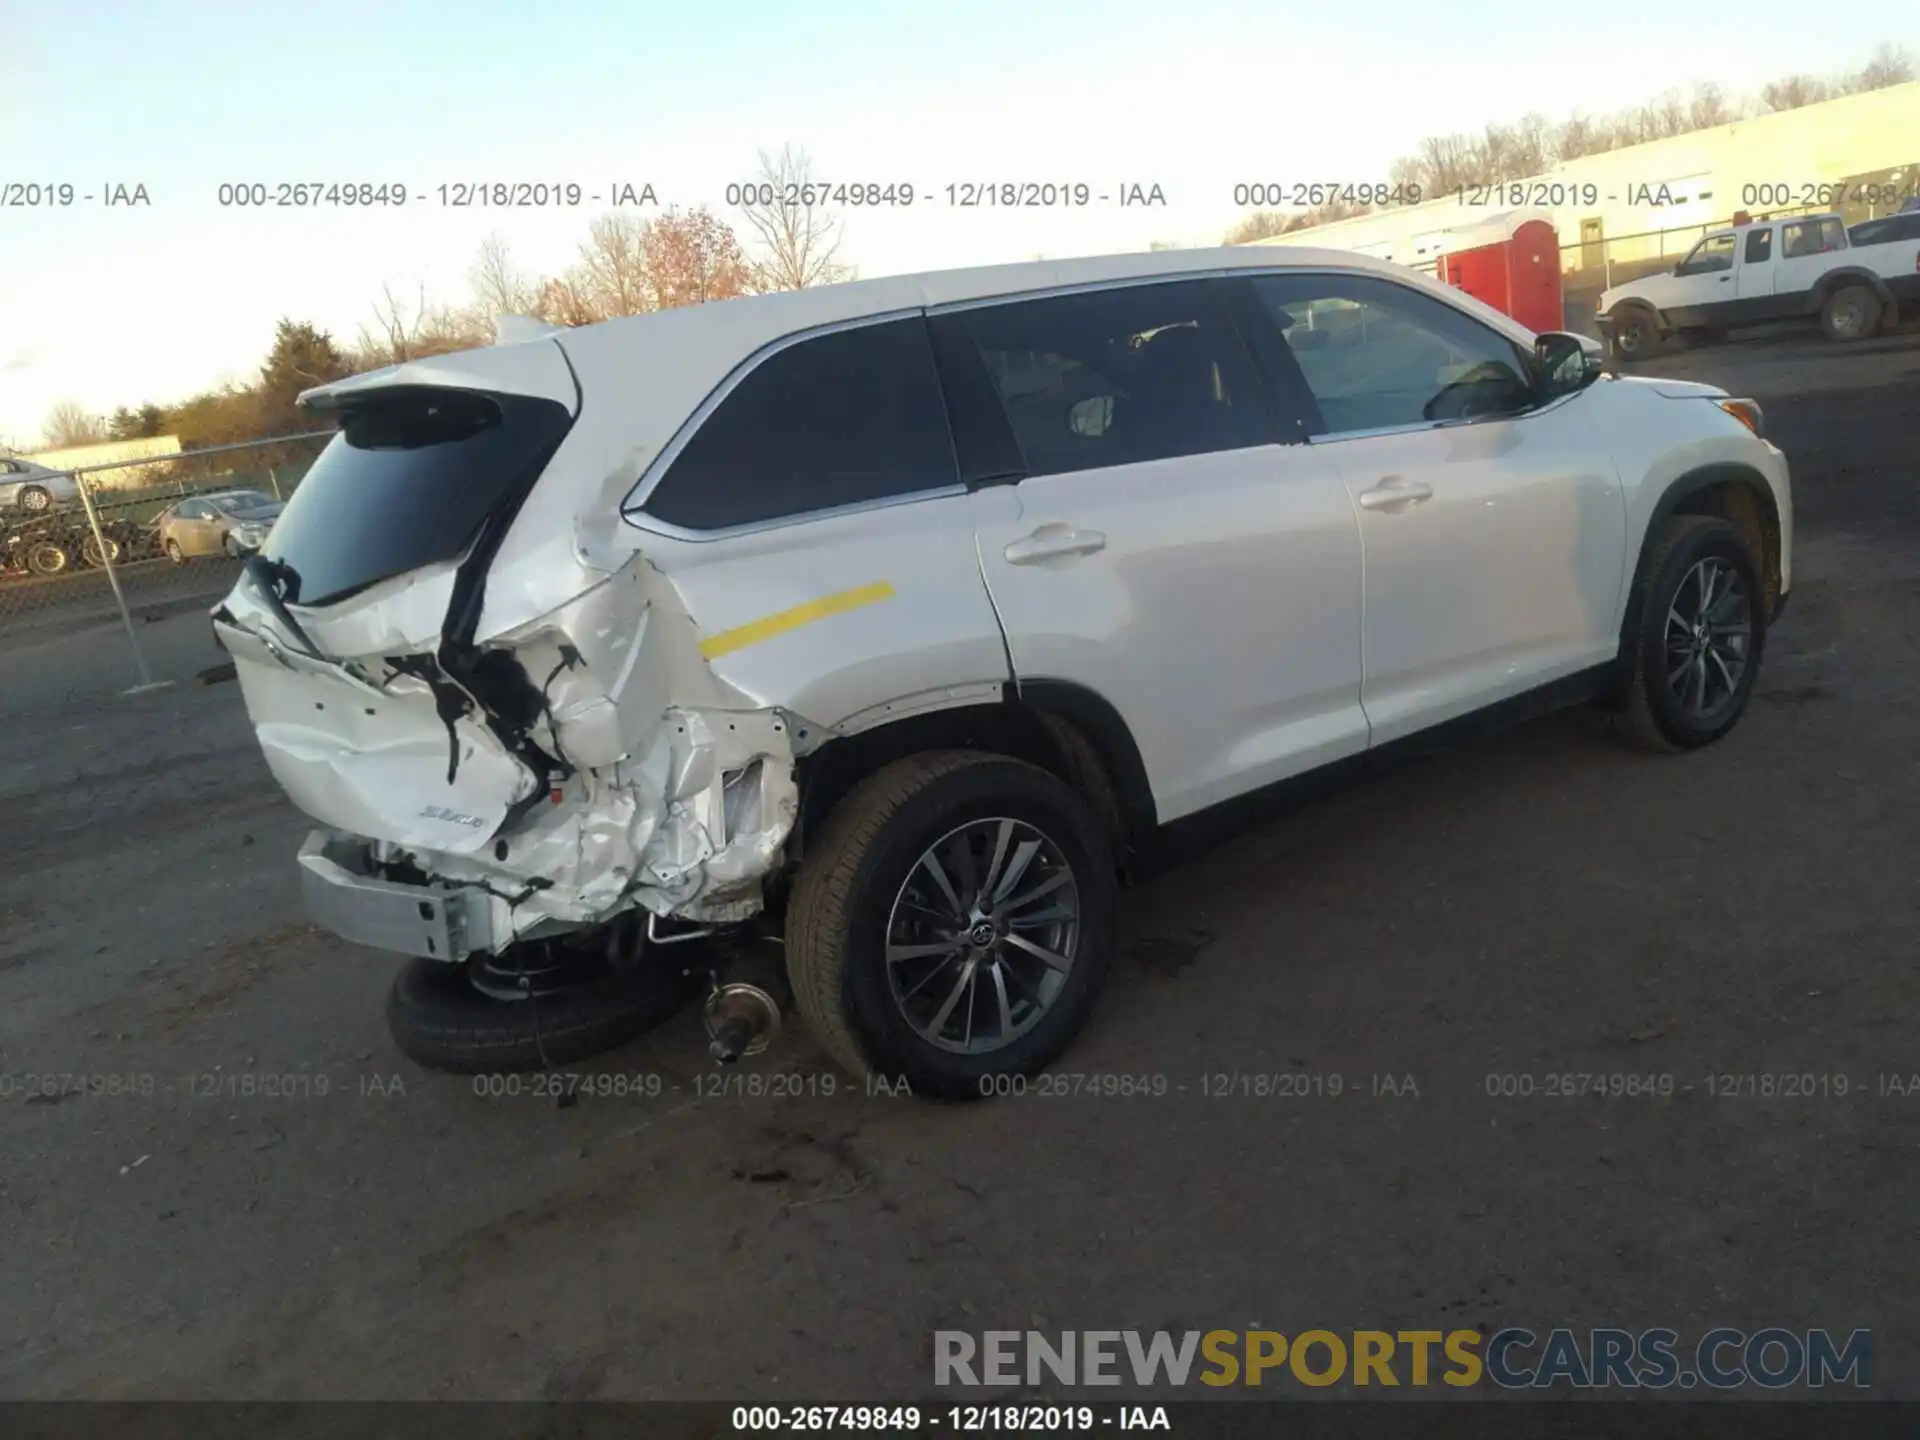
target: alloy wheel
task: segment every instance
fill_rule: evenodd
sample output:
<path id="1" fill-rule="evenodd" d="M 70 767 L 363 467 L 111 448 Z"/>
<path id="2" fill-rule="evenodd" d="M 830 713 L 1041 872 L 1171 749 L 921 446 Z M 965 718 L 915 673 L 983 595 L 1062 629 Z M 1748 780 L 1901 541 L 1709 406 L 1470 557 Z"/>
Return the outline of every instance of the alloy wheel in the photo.
<path id="1" fill-rule="evenodd" d="M 934 841 L 911 867 L 890 908 L 885 939 L 886 968 L 891 994 L 908 1024 L 924 1041 L 949 1052 L 975 1055 L 1000 1050 L 1031 1031 L 1055 1004 L 1078 956 L 1082 918 L 1079 886 L 1059 846 L 1034 825 L 1005 816 L 968 822 Z"/>
<path id="2" fill-rule="evenodd" d="M 1752 605 L 1739 572 L 1729 560 L 1709 555 L 1696 562 L 1684 576 L 1668 609 L 1664 631 L 1667 685 L 1684 714 L 1695 723 L 1711 723 L 1736 702 L 1751 654 Z"/>

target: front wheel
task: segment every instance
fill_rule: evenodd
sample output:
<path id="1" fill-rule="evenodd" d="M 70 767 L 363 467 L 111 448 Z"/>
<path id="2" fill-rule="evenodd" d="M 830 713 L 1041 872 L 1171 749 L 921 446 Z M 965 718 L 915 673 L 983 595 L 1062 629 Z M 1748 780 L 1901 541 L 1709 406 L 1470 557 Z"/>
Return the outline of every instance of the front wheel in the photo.
<path id="1" fill-rule="evenodd" d="M 1626 737 L 1646 748 L 1669 752 L 1699 748 L 1724 737 L 1738 723 L 1750 700 L 1764 651 L 1767 613 L 1758 564 L 1738 529 L 1722 518 L 1676 515 L 1655 534 L 1641 587 L 1638 626 L 1626 639 L 1630 678 L 1616 720 Z"/>
<path id="2" fill-rule="evenodd" d="M 111 533 L 103 532 L 105 543 L 104 547 L 92 534 L 88 534 L 82 541 L 82 556 L 86 564 L 94 568 L 100 568 L 109 563 L 118 563 L 123 557 L 123 547 L 120 540 Z"/>
<path id="3" fill-rule="evenodd" d="M 1616 357 L 1622 360 L 1637 360 L 1646 358 L 1658 348 L 1661 337 L 1657 321 L 1651 311 L 1634 308 L 1615 313 L 1611 323 Z"/>
<path id="4" fill-rule="evenodd" d="M 876 771 L 835 808 L 796 880 L 787 919 L 787 964 L 798 1010 L 830 1056 L 851 1073 L 907 1082 L 913 1091 L 951 1099 L 975 1098 L 991 1091 L 995 1078 L 1038 1072 L 1065 1050 L 1090 1016 L 1112 956 L 1118 885 L 1111 844 L 1088 805 L 1060 779 L 1034 766 L 999 755 L 952 750 L 911 756 Z"/>

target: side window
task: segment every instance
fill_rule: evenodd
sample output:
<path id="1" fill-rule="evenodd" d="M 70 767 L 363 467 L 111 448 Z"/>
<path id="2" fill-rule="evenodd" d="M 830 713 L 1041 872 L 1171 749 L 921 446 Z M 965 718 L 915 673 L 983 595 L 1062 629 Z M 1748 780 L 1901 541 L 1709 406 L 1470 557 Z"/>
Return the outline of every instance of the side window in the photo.
<path id="1" fill-rule="evenodd" d="M 1181 280 L 1009 303 L 957 312 L 935 323 L 960 327 L 982 360 L 1002 403 L 1028 475 L 1039 476 L 1231 450 L 1269 443 L 1273 437 L 1250 361 L 1225 308 L 1222 290 L 1211 282 Z"/>
<path id="2" fill-rule="evenodd" d="M 1315 434 L 1327 435 L 1518 413 L 1535 403 L 1529 364 L 1519 345 L 1447 303 L 1403 285 L 1371 276 L 1327 274 L 1258 276 L 1251 287 L 1261 310 L 1277 325 L 1320 414 Z"/>
<path id="3" fill-rule="evenodd" d="M 1830 217 L 1820 219 L 1792 222 L 1782 226 L 1782 256 L 1788 259 L 1814 255 L 1841 248 L 1844 232 L 1839 220 Z"/>
<path id="4" fill-rule="evenodd" d="M 186 520 L 196 520 L 206 518 L 207 510 L 204 502 L 196 501 L 187 501 L 178 506 L 175 511 L 175 518 Z"/>
<path id="5" fill-rule="evenodd" d="M 1750 230 L 1746 235 L 1743 262 L 1749 265 L 1768 263 L 1771 258 L 1773 231 L 1771 227 Z"/>
<path id="6" fill-rule="evenodd" d="M 1677 275 L 1692 275 L 1727 271 L 1733 268 L 1736 242 L 1733 234 L 1727 233 L 1709 237 L 1694 247 L 1676 270 Z"/>
<path id="7" fill-rule="evenodd" d="M 715 408 L 669 466 L 643 507 L 647 515 L 690 529 L 719 529 L 956 485 L 959 479 L 925 322 L 918 316 L 819 335 L 788 346 L 759 363 Z"/>

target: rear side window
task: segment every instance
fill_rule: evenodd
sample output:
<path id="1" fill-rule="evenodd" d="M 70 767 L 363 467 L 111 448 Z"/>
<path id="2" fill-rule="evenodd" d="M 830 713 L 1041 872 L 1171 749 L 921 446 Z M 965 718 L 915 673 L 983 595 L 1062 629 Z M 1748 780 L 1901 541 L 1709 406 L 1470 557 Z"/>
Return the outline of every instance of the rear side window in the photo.
<path id="1" fill-rule="evenodd" d="M 571 427 L 567 408 L 551 400 L 407 386 L 377 393 L 343 412 L 340 432 L 326 447 L 285 507 L 266 548 L 267 558 L 281 563 L 286 598 L 295 604 L 326 605 L 382 580 L 463 555 L 491 511 L 518 503 Z"/>
<path id="2" fill-rule="evenodd" d="M 785 347 L 756 366 L 715 408 L 669 466 L 643 506 L 646 515 L 693 530 L 721 529 L 958 485 L 956 461 L 925 323 L 919 316 L 820 335 Z"/>
<path id="3" fill-rule="evenodd" d="M 1029 476 L 1040 476 L 1217 452 L 1271 443 L 1273 436 L 1252 365 L 1215 284 L 1189 281 L 1142 285 L 958 311 L 939 323 L 958 326 L 972 342 L 997 390 Z"/>
<path id="4" fill-rule="evenodd" d="M 1840 219 L 1824 216 L 1820 219 L 1787 223 L 1782 226 L 1782 255 L 1785 260 L 1828 252 L 1842 248 L 1847 243 Z"/>

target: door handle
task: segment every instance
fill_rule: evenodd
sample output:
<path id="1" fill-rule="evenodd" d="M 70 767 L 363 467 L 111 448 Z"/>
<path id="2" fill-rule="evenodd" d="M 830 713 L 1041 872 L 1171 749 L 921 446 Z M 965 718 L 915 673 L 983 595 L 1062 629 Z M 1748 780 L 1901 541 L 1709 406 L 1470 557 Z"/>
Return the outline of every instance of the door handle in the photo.
<path id="1" fill-rule="evenodd" d="M 1357 498 L 1364 509 L 1393 512 L 1431 498 L 1433 491 L 1431 486 L 1423 482 L 1409 482 L 1395 476 L 1383 480 L 1375 486 L 1360 493 Z"/>
<path id="2" fill-rule="evenodd" d="M 1065 524 L 1051 523 L 1039 527 L 1028 535 L 1007 544 L 1003 552 L 1006 562 L 1016 565 L 1028 564 L 1051 558 L 1094 553 L 1106 547 L 1106 537 L 1102 532 L 1076 529 Z"/>

